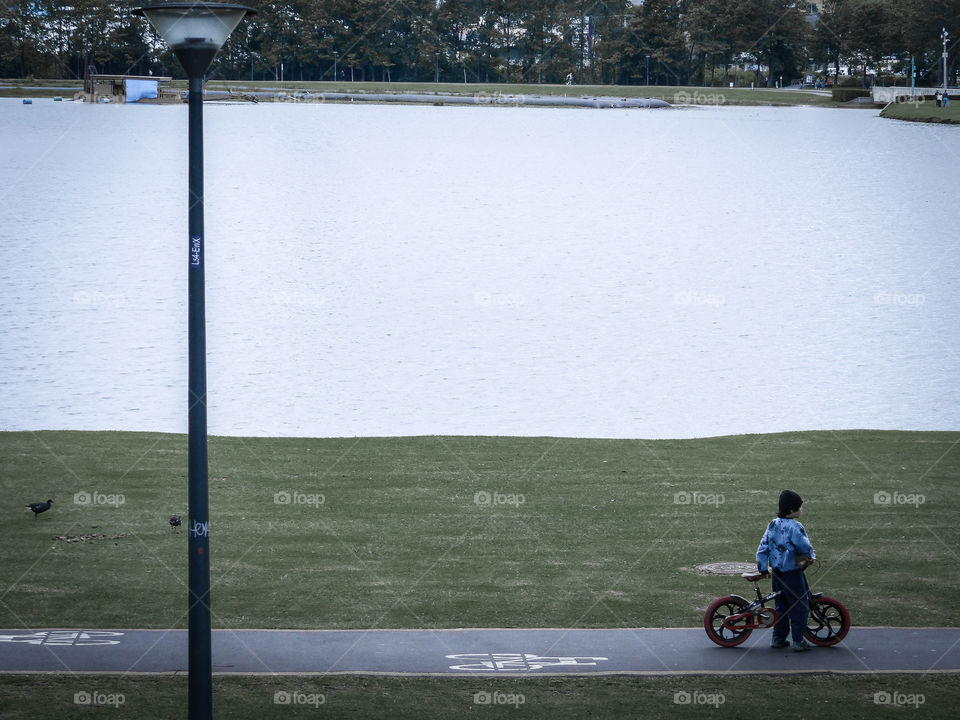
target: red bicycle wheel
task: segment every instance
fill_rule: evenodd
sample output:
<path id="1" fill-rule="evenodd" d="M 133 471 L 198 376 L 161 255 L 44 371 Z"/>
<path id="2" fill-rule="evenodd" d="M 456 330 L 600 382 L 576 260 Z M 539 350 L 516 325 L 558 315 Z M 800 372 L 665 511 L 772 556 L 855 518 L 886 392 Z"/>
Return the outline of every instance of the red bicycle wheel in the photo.
<path id="1" fill-rule="evenodd" d="M 731 628 L 723 624 L 727 617 L 744 612 L 749 604 L 741 598 L 730 596 L 726 596 L 716 600 L 708 607 L 704 616 L 704 628 L 709 638 L 715 643 L 724 647 L 732 647 L 740 644 L 748 638 L 752 630 L 748 625 L 748 617 L 737 620 Z"/>
<path id="2" fill-rule="evenodd" d="M 812 602 L 805 636 L 811 643 L 821 646 L 830 646 L 839 643 L 848 633 L 850 625 L 850 616 L 844 605 L 837 600 L 829 597 L 820 597 Z"/>

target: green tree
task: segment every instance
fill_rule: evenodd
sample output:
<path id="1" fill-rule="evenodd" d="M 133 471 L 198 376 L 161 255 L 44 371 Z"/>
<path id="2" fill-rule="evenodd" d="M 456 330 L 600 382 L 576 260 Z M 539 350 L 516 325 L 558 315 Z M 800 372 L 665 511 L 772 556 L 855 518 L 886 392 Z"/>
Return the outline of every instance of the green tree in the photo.
<path id="1" fill-rule="evenodd" d="M 628 20 L 627 30 L 629 38 L 624 54 L 625 68 L 632 82 L 645 82 L 646 69 L 649 65 L 651 83 L 672 85 L 681 84 L 685 78 L 686 45 L 681 26 L 681 15 L 678 3 L 668 0 L 646 0 Z"/>
<path id="2" fill-rule="evenodd" d="M 741 0 L 733 4 L 734 21 L 740 29 L 739 42 L 741 52 L 754 57 L 758 67 L 765 63 L 768 68 L 765 85 L 773 87 L 781 78 L 786 82 L 793 78 L 805 64 L 805 41 L 808 28 L 805 17 L 806 5 L 784 0 Z"/>
<path id="3" fill-rule="evenodd" d="M 917 60 L 918 80 L 923 84 L 932 85 L 942 83 L 942 51 L 941 32 L 944 28 L 949 32 L 948 55 L 948 74 L 954 79 L 960 53 L 960 0 L 899 0 L 892 3 L 887 15 L 890 26 L 888 33 L 895 40 L 905 59 L 912 57 Z"/>

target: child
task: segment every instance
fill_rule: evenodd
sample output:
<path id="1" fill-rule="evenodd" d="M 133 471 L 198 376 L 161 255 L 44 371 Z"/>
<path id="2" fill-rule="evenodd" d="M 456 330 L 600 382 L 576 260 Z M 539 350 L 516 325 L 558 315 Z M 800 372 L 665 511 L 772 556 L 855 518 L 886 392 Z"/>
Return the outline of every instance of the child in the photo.
<path id="1" fill-rule="evenodd" d="M 808 590 L 802 569 L 814 561 L 815 554 L 803 527 L 796 519 L 802 512 L 802 498 L 795 492 L 785 489 L 780 495 L 778 517 L 771 521 L 764 534 L 756 553 L 759 573 L 767 573 L 768 566 L 772 574 L 772 589 L 781 593 L 776 599 L 777 622 L 774 627 L 771 647 L 778 648 L 786 647 L 788 632 L 792 637 L 793 651 L 805 651 L 811 648 L 804 638 L 807 626 L 809 610 Z"/>

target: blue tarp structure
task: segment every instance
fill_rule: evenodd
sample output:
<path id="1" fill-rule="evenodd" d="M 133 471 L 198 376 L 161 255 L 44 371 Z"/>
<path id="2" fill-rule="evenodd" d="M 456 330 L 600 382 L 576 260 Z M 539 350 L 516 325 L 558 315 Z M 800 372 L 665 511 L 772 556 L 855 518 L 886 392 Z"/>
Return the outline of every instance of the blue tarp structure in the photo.
<path id="1" fill-rule="evenodd" d="M 136 102 L 143 98 L 154 99 L 158 98 L 158 80 L 125 79 L 125 94 L 127 103 Z"/>

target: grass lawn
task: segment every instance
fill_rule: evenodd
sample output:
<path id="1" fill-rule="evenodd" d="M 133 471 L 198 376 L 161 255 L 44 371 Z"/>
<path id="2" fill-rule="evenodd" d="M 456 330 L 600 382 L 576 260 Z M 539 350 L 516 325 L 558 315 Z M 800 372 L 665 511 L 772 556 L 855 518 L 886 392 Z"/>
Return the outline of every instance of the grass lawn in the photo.
<path id="1" fill-rule="evenodd" d="M 326 439 L 210 438 L 212 596 L 214 628 L 697 627 L 710 600 L 741 588 L 740 578 L 698 575 L 694 566 L 713 561 L 750 561 L 782 487 L 792 487 L 805 498 L 804 522 L 821 561 L 808 573 L 812 586 L 844 601 L 856 625 L 957 626 L 960 622 L 959 433 L 842 431 L 659 441 L 473 437 Z M 27 432 L 0 434 L 4 507 L 0 531 L 0 627 L 180 628 L 186 625 L 186 527 L 174 531 L 166 520 L 173 513 L 186 515 L 186 437 L 145 433 Z M 24 504 L 53 498 L 53 509 L 33 519 Z M 54 537 L 103 535 L 71 544 Z"/>
<path id="2" fill-rule="evenodd" d="M 660 86 L 556 85 L 429 83 L 325 82 L 227 81 L 213 80 L 205 84 L 210 91 L 231 89 L 237 92 L 259 89 L 292 92 L 298 91 L 364 93 L 395 93 L 406 92 L 436 94 L 484 95 L 524 95 L 611 96 L 633 98 L 659 98 L 675 104 L 695 104 L 772 105 L 783 106 L 804 105 L 839 106 L 828 96 L 805 90 L 793 90 L 709 87 Z M 65 91 L 46 88 L 41 90 L 23 90 L 19 87 L 74 86 L 80 90 L 82 83 L 74 81 L 0 80 L 0 92 L 0 97 L 52 97 L 56 95 L 73 96 Z M 172 81 L 172 87 L 186 88 L 186 80 Z"/>
<path id="3" fill-rule="evenodd" d="M 937 107 L 934 101 L 930 100 L 919 103 L 890 103 L 881 112 L 881 117 L 901 120 L 932 123 L 955 124 L 960 124 L 960 96 L 955 99 L 951 98 L 947 108 Z"/>
<path id="4" fill-rule="evenodd" d="M 960 674 L 937 675 L 676 677 L 516 678 L 260 677 L 214 677 L 214 717 L 241 720 L 300 717 L 427 719 L 464 717 L 493 718 L 645 718 L 658 719 L 775 717 L 880 718 L 888 717 L 951 718 L 960 700 Z M 166 719 L 186 716 L 186 677 L 134 676 L 6 676 L 0 688 L 0 718 L 12 720 L 59 720 L 64 717 L 116 716 Z M 90 706 L 75 704 L 78 693 L 88 693 Z"/>

